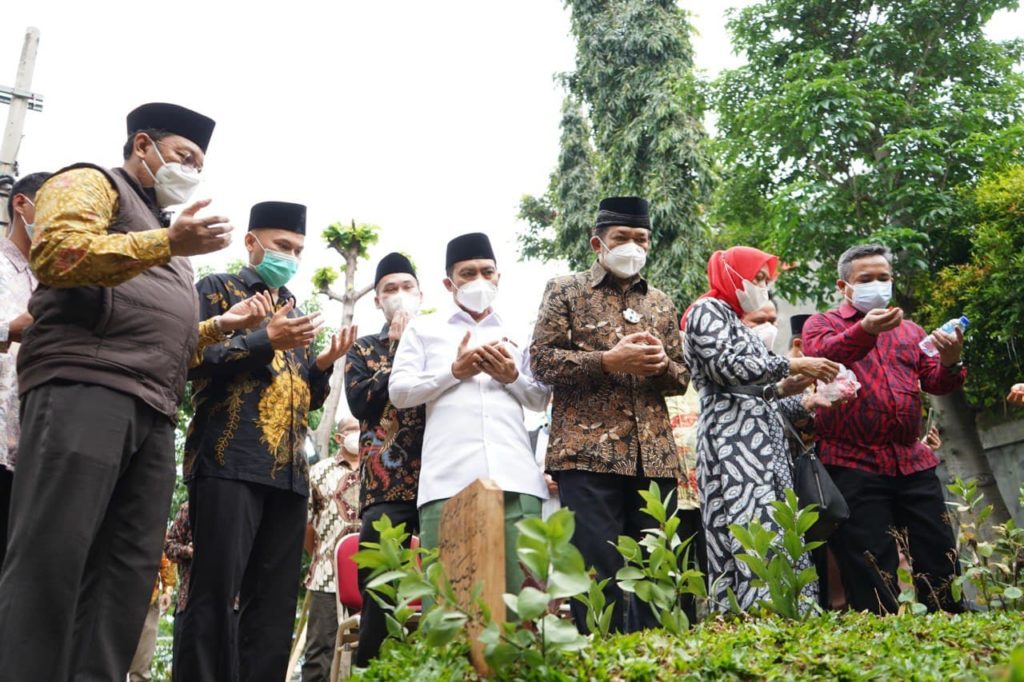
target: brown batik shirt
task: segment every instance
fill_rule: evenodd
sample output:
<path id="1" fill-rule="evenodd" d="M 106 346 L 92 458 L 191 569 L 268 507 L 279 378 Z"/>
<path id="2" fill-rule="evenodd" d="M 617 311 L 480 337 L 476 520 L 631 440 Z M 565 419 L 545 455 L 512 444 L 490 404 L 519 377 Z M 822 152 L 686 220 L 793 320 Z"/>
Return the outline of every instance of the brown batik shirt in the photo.
<path id="1" fill-rule="evenodd" d="M 638 276 L 624 292 L 598 261 L 587 271 L 553 279 L 547 285 L 534 332 L 531 350 L 531 365 L 536 378 L 554 388 L 553 413 L 545 468 L 552 472 L 575 470 L 635 476 L 679 478 L 680 467 L 664 397 L 685 392 L 690 375 L 683 361 L 676 309 L 670 298 Z M 661 340 L 671 363 L 663 376 L 643 377 L 620 373 L 606 374 L 601 367 L 601 355 L 626 335 L 645 331 Z"/>

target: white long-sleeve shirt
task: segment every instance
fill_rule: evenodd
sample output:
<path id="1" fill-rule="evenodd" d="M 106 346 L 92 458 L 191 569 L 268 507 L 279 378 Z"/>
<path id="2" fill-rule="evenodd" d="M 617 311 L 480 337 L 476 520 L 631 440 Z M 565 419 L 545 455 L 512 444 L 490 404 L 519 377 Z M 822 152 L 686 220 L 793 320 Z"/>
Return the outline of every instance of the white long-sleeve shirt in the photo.
<path id="1" fill-rule="evenodd" d="M 460 344 L 467 331 L 471 332 L 470 348 L 509 337 L 500 316 L 494 312 L 479 322 L 460 309 L 452 306 L 447 310 L 413 319 L 403 334 L 394 358 L 389 384 L 390 399 L 395 408 L 404 409 L 426 404 L 426 419 L 417 502 L 418 508 L 433 501 L 452 497 L 478 478 L 492 478 L 504 491 L 529 494 L 546 500 L 547 490 L 543 476 L 536 464 L 524 420 L 524 407 L 537 411 L 545 410 L 551 393 L 549 388 L 533 378 L 529 365 L 528 344 L 517 346 L 505 343 L 515 360 L 520 375 L 512 384 L 504 385 L 483 372 L 461 382 L 450 371 Z"/>

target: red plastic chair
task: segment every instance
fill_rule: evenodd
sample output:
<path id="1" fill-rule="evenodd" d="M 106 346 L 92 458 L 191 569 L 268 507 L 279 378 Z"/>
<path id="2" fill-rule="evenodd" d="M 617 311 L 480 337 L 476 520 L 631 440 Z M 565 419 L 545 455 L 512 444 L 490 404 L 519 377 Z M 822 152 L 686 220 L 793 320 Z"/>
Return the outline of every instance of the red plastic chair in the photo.
<path id="1" fill-rule="evenodd" d="M 350 656 L 357 646 L 360 617 L 363 601 L 359 587 L 358 568 L 353 556 L 359 549 L 359 533 L 351 533 L 342 537 L 335 549 L 335 557 L 338 616 L 339 622 L 334 659 L 331 670 L 331 682 L 341 679 L 342 660 L 346 653 Z M 413 534 L 410 543 L 413 548 L 419 547 L 419 538 Z M 417 600 L 411 606 L 419 609 L 421 601 Z"/>

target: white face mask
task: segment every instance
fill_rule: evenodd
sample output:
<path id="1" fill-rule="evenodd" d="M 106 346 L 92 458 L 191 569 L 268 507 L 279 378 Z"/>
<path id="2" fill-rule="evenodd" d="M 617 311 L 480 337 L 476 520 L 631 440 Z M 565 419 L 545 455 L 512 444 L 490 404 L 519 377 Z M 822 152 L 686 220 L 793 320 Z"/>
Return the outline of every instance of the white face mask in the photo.
<path id="1" fill-rule="evenodd" d="M 30 242 L 33 240 L 34 234 L 34 223 L 30 223 L 25 220 L 24 216 L 16 212 L 15 215 L 21 218 L 23 223 L 25 232 Z M 14 222 L 13 219 L 7 231 L 6 235 L 9 240 L 12 237 L 14 229 Z M 34 202 L 26 197 L 25 199 L 34 209 L 35 207 Z"/>
<path id="2" fill-rule="evenodd" d="M 766 306 L 770 301 L 768 290 L 767 286 L 760 286 L 744 278 L 730 266 L 726 263 L 726 267 L 742 282 L 742 289 L 736 289 L 735 292 L 739 303 L 743 311 L 747 313 L 752 313 Z"/>
<path id="3" fill-rule="evenodd" d="M 762 341 L 769 350 L 772 350 L 778 334 L 778 329 L 772 322 L 765 322 L 750 328 L 750 331 Z"/>
<path id="4" fill-rule="evenodd" d="M 413 317 L 419 310 L 421 303 L 421 298 L 418 294 L 414 294 L 402 291 L 391 295 L 381 300 L 381 306 L 387 320 L 390 321 L 398 311 L 403 311 Z"/>
<path id="5" fill-rule="evenodd" d="M 599 239 L 602 246 L 605 250 L 603 265 L 611 273 L 623 279 L 631 278 L 639 273 L 643 268 L 646 262 L 647 252 L 633 241 L 611 249 Z"/>
<path id="6" fill-rule="evenodd" d="M 892 281 L 873 281 L 855 285 L 847 282 L 847 288 L 852 291 L 851 303 L 859 312 L 866 313 L 877 308 L 885 308 L 891 300 L 892 292 Z"/>
<path id="7" fill-rule="evenodd" d="M 346 435 L 343 441 L 343 447 L 348 453 L 354 455 L 359 453 L 359 432 L 351 432 Z"/>
<path id="8" fill-rule="evenodd" d="M 479 278 L 465 284 L 457 290 L 456 299 L 461 306 L 475 313 L 481 313 L 487 310 L 496 298 L 498 291 L 497 286 L 490 281 L 483 278 Z"/>
<path id="9" fill-rule="evenodd" d="M 143 158 L 143 164 L 153 179 L 158 204 L 161 208 L 186 203 L 201 181 L 198 172 L 185 172 L 181 163 L 175 162 L 170 163 L 165 162 L 159 150 L 157 143 L 153 141 L 154 148 L 163 165 L 154 174 Z"/>
<path id="10" fill-rule="evenodd" d="M 767 305 L 770 300 L 767 287 L 759 286 L 743 278 L 743 289 L 736 289 L 736 295 L 741 307 L 745 312 L 750 313 L 759 310 Z"/>

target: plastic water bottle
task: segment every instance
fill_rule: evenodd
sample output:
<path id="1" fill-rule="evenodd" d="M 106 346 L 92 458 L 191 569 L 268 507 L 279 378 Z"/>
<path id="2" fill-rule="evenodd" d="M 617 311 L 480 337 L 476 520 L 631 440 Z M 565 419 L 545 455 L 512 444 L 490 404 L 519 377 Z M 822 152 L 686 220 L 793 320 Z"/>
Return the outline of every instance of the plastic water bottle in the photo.
<path id="1" fill-rule="evenodd" d="M 943 324 L 939 329 L 944 332 L 950 334 L 954 334 L 957 327 L 961 328 L 961 332 L 966 331 L 969 325 L 969 319 L 962 315 L 958 318 L 952 319 Z M 938 355 L 938 350 L 935 345 L 933 336 L 930 334 L 920 342 L 919 347 L 927 356 L 932 357 Z"/>

